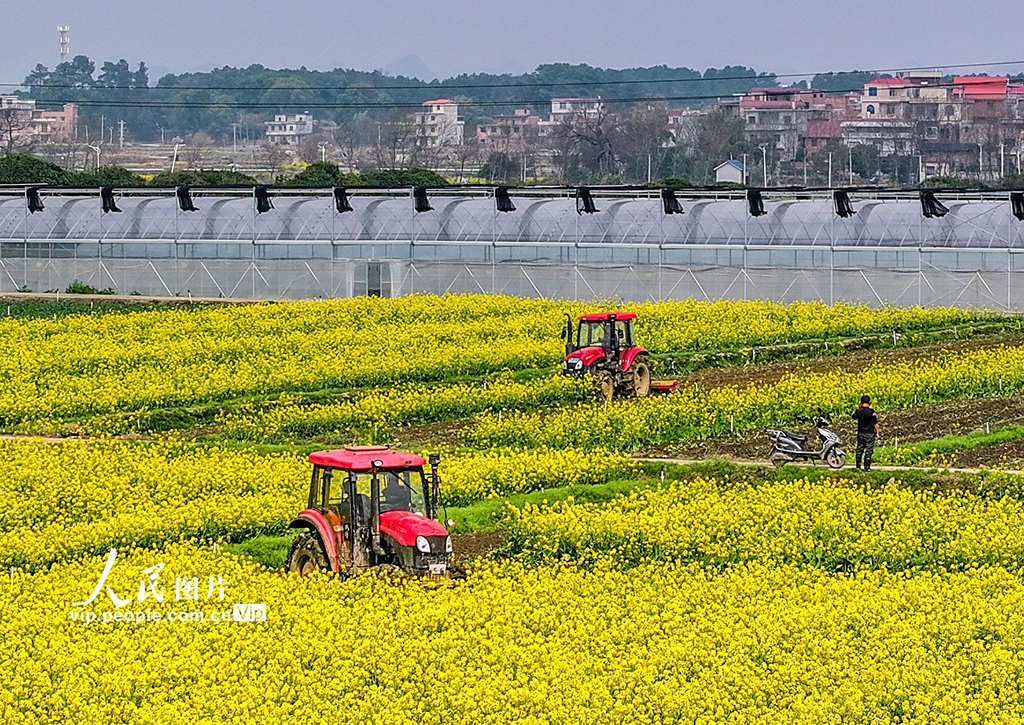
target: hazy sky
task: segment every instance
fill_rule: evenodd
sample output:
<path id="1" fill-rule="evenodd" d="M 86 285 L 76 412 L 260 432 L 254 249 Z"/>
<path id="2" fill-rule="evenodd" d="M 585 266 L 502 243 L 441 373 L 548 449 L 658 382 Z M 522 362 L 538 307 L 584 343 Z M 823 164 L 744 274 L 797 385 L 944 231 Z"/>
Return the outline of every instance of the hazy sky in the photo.
<path id="1" fill-rule="evenodd" d="M 37 62 L 52 67 L 58 60 L 57 24 L 71 25 L 71 54 L 86 54 L 96 61 L 125 58 L 134 64 L 143 59 L 154 71 L 152 80 L 164 73 L 204 70 L 217 66 L 259 63 L 271 67 L 415 69 L 414 56 L 439 77 L 474 71 L 526 71 L 541 63 L 560 61 L 616 67 L 664 64 L 697 68 L 741 64 L 781 73 L 1016 60 L 1024 56 L 1020 32 L 1021 0 L 857 0 L 848 3 L 802 0 L 592 0 L 571 2 L 567 0 L 275 0 L 175 0 L 157 3 L 146 0 L 59 0 L 31 3 L 0 0 L 0 82 L 20 81 Z"/>

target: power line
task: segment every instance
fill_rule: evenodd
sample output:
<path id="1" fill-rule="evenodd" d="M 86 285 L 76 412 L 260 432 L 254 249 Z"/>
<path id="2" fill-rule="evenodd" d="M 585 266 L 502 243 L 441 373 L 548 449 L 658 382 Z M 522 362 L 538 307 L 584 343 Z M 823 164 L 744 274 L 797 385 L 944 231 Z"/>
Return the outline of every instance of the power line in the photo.
<path id="1" fill-rule="evenodd" d="M 374 85 L 354 88 L 352 84 L 341 86 L 279 86 L 271 89 L 266 86 L 146 86 L 142 87 L 130 85 L 84 86 L 73 84 L 50 84 L 0 83 L 0 87 L 43 89 L 118 90 L 149 91 L 188 91 L 209 90 L 242 91 L 295 90 L 322 91 L 384 91 L 407 90 L 435 91 L 457 89 L 532 88 L 630 85 L 647 84 L 708 83 L 712 82 L 812 77 L 816 75 L 826 75 L 837 76 L 863 73 L 874 74 L 935 70 L 941 70 L 1018 65 L 1024 65 L 1024 60 L 995 61 L 997 62 L 917 66 L 855 70 L 779 74 L 773 73 L 712 77 L 689 77 L 685 78 L 560 81 L 520 83 L 451 84 L 447 83 L 414 85 Z"/>
<path id="2" fill-rule="evenodd" d="M 219 102 L 86 100 L 67 99 L 63 100 L 38 100 L 38 102 L 59 104 L 72 103 L 85 107 L 200 109 L 235 109 L 239 110 L 260 109 L 280 109 L 282 102 L 265 102 L 223 101 Z M 365 110 L 420 109 L 424 104 L 416 102 L 362 102 L 344 103 L 313 102 L 299 104 L 304 109 Z M 736 96 L 729 94 L 619 97 L 595 99 L 604 104 L 714 100 Z M 461 107 L 503 107 L 535 104 L 536 100 L 522 99 L 459 102 Z M 908 83 L 901 88 L 929 88 L 956 87 L 961 84 L 949 82 L 922 83 L 916 84 Z M 851 88 L 815 91 L 823 95 L 842 95 L 862 91 L 863 85 Z M 803 89 L 794 89 L 798 92 Z"/>

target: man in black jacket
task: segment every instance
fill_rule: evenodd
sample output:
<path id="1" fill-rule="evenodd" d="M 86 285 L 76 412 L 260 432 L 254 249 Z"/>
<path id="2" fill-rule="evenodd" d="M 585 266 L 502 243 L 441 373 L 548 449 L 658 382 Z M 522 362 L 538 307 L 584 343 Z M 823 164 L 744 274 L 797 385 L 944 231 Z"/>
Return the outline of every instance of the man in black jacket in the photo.
<path id="1" fill-rule="evenodd" d="M 861 469 L 863 460 L 863 468 L 866 472 L 870 470 L 876 440 L 880 429 L 876 412 L 870 406 L 870 396 L 864 395 L 861 399 L 861 405 L 853 412 L 852 416 L 857 422 L 856 468 Z"/>

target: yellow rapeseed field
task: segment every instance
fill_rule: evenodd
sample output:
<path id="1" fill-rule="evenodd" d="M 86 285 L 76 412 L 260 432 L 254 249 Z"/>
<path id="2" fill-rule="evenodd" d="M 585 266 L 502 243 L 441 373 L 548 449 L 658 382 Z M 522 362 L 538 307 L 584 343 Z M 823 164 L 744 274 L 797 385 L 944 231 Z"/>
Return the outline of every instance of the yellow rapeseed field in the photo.
<path id="1" fill-rule="evenodd" d="M 306 502 L 310 469 L 305 456 L 184 442 L 95 438 L 69 441 L 0 440 L 0 723 L 377 723 L 381 725 L 697 723 L 1024 723 L 1024 698 L 1019 687 L 1024 638 L 1024 489 L 1011 474 L 992 474 L 989 487 L 1014 495 L 911 493 L 896 484 L 872 491 L 847 482 L 734 484 L 702 479 L 657 487 L 598 506 L 572 503 L 525 509 L 514 517 L 503 558 L 470 564 L 468 578 L 449 581 L 407 580 L 379 571 L 352 578 L 286 575 L 223 551 L 222 543 L 281 531 Z M 564 316 L 611 307 L 482 295 L 341 300 L 0 321 L 0 428 L 38 431 L 72 426 L 109 433 L 131 429 L 162 408 L 212 404 L 243 407 L 218 419 L 230 436 L 254 442 L 303 437 L 385 439 L 393 427 L 485 413 L 473 435 L 481 450 L 442 451 L 442 492 L 448 506 L 639 474 L 639 464 L 619 451 L 665 440 L 752 426 L 822 407 L 843 407 L 868 387 L 883 405 L 1024 388 L 1024 351 L 1006 348 L 748 388 L 681 392 L 661 399 L 560 409 L 589 395 L 588 384 L 557 377 L 521 381 L 507 372 L 551 367 L 561 359 Z M 984 315 L 952 309 L 871 310 L 863 306 L 683 301 L 634 305 L 639 341 L 655 352 L 704 351 L 955 325 Z M 309 405 L 305 394 L 347 390 L 350 399 Z M 233 621 L 251 605 L 266 605 L 266 622 Z"/>
<path id="2" fill-rule="evenodd" d="M 0 518 L 0 564 L 31 569 L 108 550 L 112 546 L 154 546 L 166 541 L 224 538 L 236 540 L 257 534 L 281 532 L 306 504 L 310 468 L 304 457 L 287 453 L 267 455 L 186 444 L 94 439 L 51 443 L 35 440 L 0 440 L 0 498 L 6 502 L 4 516 Z M 442 493 L 448 504 L 463 504 L 486 498 L 572 484 L 598 483 L 631 472 L 636 464 L 622 456 L 592 452 L 537 450 L 501 450 L 445 455 L 442 461 Z"/>
<path id="3" fill-rule="evenodd" d="M 892 573 L 876 570 L 841 576 L 807 568 L 746 564 L 720 573 L 694 565 L 648 565 L 635 569 L 526 568 L 516 563 L 482 566 L 468 580 L 447 585 L 399 583 L 372 574 L 349 581 L 270 574 L 253 565 L 186 544 L 164 550 L 121 554 L 106 582 L 115 595 L 133 601 L 118 609 L 106 593 L 80 608 L 99 578 L 105 560 L 94 558 L 0 580 L 0 720 L 13 723 L 281 723 L 383 723 L 403 725 L 553 723 L 561 725 L 643 723 L 1012 723 L 1024 720 L 1024 699 L 1018 686 L 1024 639 L 1024 588 L 1018 576 L 995 566 L 954 573 Z M 167 621 L 172 612 L 224 612 L 237 603 L 266 603 L 267 622 Z M 176 579 L 200 581 L 198 601 L 176 599 Z M 163 621 L 102 621 L 115 613 L 159 612 Z M 157 564 L 165 564 L 142 604 L 132 595 Z M 71 620 L 82 611 L 97 615 L 92 623 Z"/>
<path id="4" fill-rule="evenodd" d="M 1024 569 L 1024 503 L 1012 498 L 991 498 L 959 493 L 937 495 L 929 491 L 911 491 L 895 483 L 880 490 L 858 487 L 850 481 L 792 481 L 730 486 L 714 480 L 699 479 L 675 484 L 666 489 L 639 491 L 600 506 L 568 502 L 541 510 L 529 505 L 517 514 L 507 547 L 519 556 L 530 561 L 591 561 L 609 558 L 626 565 L 668 560 L 724 566 L 748 561 L 818 566 L 833 570 L 884 567 L 892 570 L 929 567 L 958 568 L 988 564 Z"/>
<path id="5" fill-rule="evenodd" d="M 819 409 L 849 413 L 863 394 L 870 394 L 876 409 L 903 407 L 933 400 L 1017 392 L 1024 389 L 1024 346 L 1007 346 L 915 359 L 907 362 L 878 364 L 856 373 L 841 371 L 787 375 L 775 383 L 717 387 L 709 389 L 686 388 L 668 395 L 635 400 L 622 400 L 609 406 L 582 406 L 544 414 L 524 412 L 510 413 L 499 420 L 495 415 L 483 415 L 471 436 L 479 445 L 558 446 L 585 448 L 591 446 L 633 450 L 664 441 L 703 438 L 738 430 L 781 425 L 813 414 Z"/>
<path id="6" fill-rule="evenodd" d="M 439 381 L 512 369 L 552 366 L 560 358 L 563 314 L 597 310 L 600 306 L 482 295 L 388 299 L 365 298 L 243 306 L 163 309 L 137 313 L 33 319 L 0 319 L 0 426 L 32 431 L 59 428 L 63 422 L 100 415 L 129 416 L 134 411 L 257 397 L 286 392 L 390 385 L 400 382 Z M 941 327 L 978 317 L 972 313 L 951 309 L 872 310 L 859 306 L 798 303 L 786 306 L 763 302 L 702 302 L 685 301 L 629 306 L 639 312 L 638 337 L 644 346 L 663 352 L 900 329 Z"/>
<path id="7" fill-rule="evenodd" d="M 558 375 L 529 381 L 516 381 L 503 376 L 480 382 L 469 383 L 404 386 L 375 391 L 354 399 L 307 405 L 286 398 L 271 406 L 248 406 L 220 417 L 218 421 L 225 433 L 233 438 L 267 442 L 291 437 L 306 438 L 338 432 L 360 433 L 371 442 L 386 443 L 394 427 L 407 424 L 457 419 L 487 411 L 505 411 L 526 410 L 578 402 L 595 397 L 592 381 Z"/>

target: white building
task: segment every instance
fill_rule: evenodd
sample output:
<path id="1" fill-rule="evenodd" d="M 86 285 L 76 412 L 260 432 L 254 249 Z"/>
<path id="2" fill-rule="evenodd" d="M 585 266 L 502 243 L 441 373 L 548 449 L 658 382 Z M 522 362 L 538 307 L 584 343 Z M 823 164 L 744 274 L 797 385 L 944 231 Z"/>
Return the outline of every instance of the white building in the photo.
<path id="1" fill-rule="evenodd" d="M 442 98 L 424 102 L 422 111 L 414 114 L 415 136 L 415 142 L 418 147 L 440 147 L 459 146 L 463 144 L 464 136 L 464 121 L 459 116 L 458 104 L 449 99 Z"/>
<path id="2" fill-rule="evenodd" d="M 284 145 L 297 145 L 313 134 L 314 121 L 312 115 L 308 113 L 300 114 L 276 114 L 273 121 L 264 122 L 267 126 L 266 135 L 268 143 Z"/>
<path id="3" fill-rule="evenodd" d="M 578 116 L 597 116 L 603 111 L 604 107 L 603 101 L 599 98 L 552 98 L 551 105 L 550 122 L 555 123 L 571 114 Z"/>
<path id="4" fill-rule="evenodd" d="M 743 163 L 739 161 L 731 159 L 715 167 L 716 183 L 734 183 L 744 185 L 746 184 L 746 169 Z"/>

